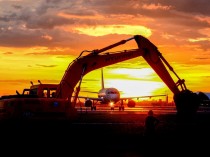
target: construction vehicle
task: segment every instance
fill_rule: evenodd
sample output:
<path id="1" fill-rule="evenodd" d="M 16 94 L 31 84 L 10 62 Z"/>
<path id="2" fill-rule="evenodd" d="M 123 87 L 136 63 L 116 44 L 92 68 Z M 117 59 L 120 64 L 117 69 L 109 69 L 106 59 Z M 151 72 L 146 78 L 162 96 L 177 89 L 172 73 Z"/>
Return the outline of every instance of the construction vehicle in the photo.
<path id="1" fill-rule="evenodd" d="M 151 67 L 174 94 L 173 98 L 175 103 L 178 114 L 183 115 L 195 114 L 196 113 L 200 103 L 200 99 L 198 95 L 187 89 L 184 79 L 180 79 L 173 69 L 159 51 L 157 47 L 146 38 L 140 35 L 136 35 L 128 39 L 123 40 L 108 46 L 101 49 L 95 49 L 91 51 L 82 51 L 80 55 L 76 59 L 70 63 L 65 72 L 64 75 L 59 84 L 55 85 L 51 85 L 55 91 L 53 97 L 48 87 L 50 86 L 49 84 L 44 84 L 32 85 L 29 91 L 29 96 L 13 96 L 7 97 L 3 96 L 0 101 L 0 105 L 4 107 L 4 112 L 8 115 L 12 117 L 16 116 L 31 115 L 37 115 L 41 114 L 46 115 L 50 113 L 55 114 L 62 114 L 68 117 L 74 116 L 76 112 L 75 106 L 80 90 L 80 86 L 82 82 L 83 77 L 88 73 L 94 70 L 110 65 L 134 58 L 142 56 Z M 138 48 L 136 49 L 126 50 L 115 52 L 106 52 L 109 50 L 120 45 L 124 44 L 129 41 L 134 39 L 136 41 Z M 167 68 L 176 76 L 177 80 L 176 83 L 171 76 Z M 47 90 L 47 96 L 43 95 L 44 90 Z M 84 53 L 89 53 L 85 55 Z"/>

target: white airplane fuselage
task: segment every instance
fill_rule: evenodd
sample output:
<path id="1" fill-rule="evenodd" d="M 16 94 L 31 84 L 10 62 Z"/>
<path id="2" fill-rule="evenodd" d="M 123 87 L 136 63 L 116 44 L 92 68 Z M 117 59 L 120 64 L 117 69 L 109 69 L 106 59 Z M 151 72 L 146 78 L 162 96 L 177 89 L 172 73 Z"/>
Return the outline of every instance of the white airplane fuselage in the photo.
<path id="1" fill-rule="evenodd" d="M 120 99 L 120 95 L 119 91 L 115 88 L 105 88 L 101 89 L 98 93 L 98 99 L 99 97 L 102 101 L 100 102 L 104 104 L 111 103 L 115 103 L 119 101 Z"/>

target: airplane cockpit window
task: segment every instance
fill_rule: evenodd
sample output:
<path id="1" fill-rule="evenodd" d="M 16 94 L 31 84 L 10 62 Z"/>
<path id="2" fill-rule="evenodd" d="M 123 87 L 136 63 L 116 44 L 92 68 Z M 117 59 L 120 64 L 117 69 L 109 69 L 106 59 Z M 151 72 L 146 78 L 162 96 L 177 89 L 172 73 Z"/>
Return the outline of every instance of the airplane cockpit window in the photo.
<path id="1" fill-rule="evenodd" d="M 115 91 L 109 91 L 108 94 L 117 94 L 117 92 Z"/>

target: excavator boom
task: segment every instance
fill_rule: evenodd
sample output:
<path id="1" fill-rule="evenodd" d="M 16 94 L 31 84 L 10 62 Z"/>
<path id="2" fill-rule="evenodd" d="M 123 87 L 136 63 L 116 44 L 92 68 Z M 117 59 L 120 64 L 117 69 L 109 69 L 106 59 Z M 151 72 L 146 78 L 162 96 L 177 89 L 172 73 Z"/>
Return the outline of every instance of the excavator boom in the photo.
<path id="1" fill-rule="evenodd" d="M 98 54 L 84 56 L 77 59 L 69 66 L 65 73 L 62 80 L 61 81 L 57 91 L 58 93 L 57 97 L 62 98 L 71 98 L 72 94 L 77 83 L 80 81 L 81 77 L 82 76 L 83 76 L 89 72 L 94 70 L 97 69 L 110 65 L 127 60 L 140 56 L 143 54 L 143 51 L 142 51 L 138 49 L 132 49 L 134 50 L 125 51 L 111 54 L 109 53 L 100 55 Z"/>
<path id="2" fill-rule="evenodd" d="M 110 65 L 127 60 L 138 57 L 142 56 L 168 87 L 174 94 L 174 99 L 178 111 L 182 111 L 186 112 L 189 110 L 193 112 L 197 110 L 199 104 L 197 96 L 186 88 L 185 81 L 180 79 L 173 69 L 158 50 L 156 46 L 143 36 L 139 35 L 135 35 L 135 36 L 126 40 L 121 41 L 106 47 L 98 50 L 88 51 L 92 52 L 83 57 L 81 53 L 72 63 L 70 63 L 61 81 L 57 90 L 56 97 L 66 99 L 71 99 L 73 93 L 75 93 L 73 102 L 71 103 L 75 104 L 80 90 L 80 86 L 82 81 L 82 77 L 91 71 Z M 126 50 L 118 52 L 114 52 L 112 53 L 108 52 L 104 53 L 106 51 L 122 44 L 124 44 L 129 41 L 134 39 L 138 45 L 138 49 Z M 177 78 L 176 84 L 166 68 L 166 66 L 174 73 Z M 193 103 L 191 101 L 197 102 L 192 104 L 193 107 L 189 107 L 189 103 Z M 74 90 L 79 81 L 79 84 L 75 91 Z M 188 103 L 186 99 L 190 99 L 190 102 Z M 183 105 L 183 102 L 187 104 L 188 105 Z"/>
<path id="3" fill-rule="evenodd" d="M 161 58 L 163 58 L 161 54 L 158 50 L 157 47 L 148 40 L 142 36 L 138 35 L 137 35 L 132 38 L 127 39 L 106 47 L 99 50 L 94 50 L 89 54 L 85 56 L 81 56 L 75 60 L 70 64 L 63 77 L 60 83 L 60 85 L 57 91 L 57 97 L 64 98 L 71 98 L 73 92 L 76 85 L 80 80 L 82 76 L 83 76 L 89 72 L 99 68 L 114 64 L 120 62 L 131 59 L 133 58 L 142 56 L 147 62 L 155 71 L 173 93 L 179 93 L 179 91 L 178 87 L 171 77 L 164 64 L 163 63 Z M 127 50 L 119 52 L 109 53 L 101 53 L 103 52 L 117 46 L 124 44 L 128 41 L 132 40 L 134 38 L 139 48 L 137 49 Z M 171 69 L 172 69 L 170 65 L 167 63 L 170 68 Z"/>

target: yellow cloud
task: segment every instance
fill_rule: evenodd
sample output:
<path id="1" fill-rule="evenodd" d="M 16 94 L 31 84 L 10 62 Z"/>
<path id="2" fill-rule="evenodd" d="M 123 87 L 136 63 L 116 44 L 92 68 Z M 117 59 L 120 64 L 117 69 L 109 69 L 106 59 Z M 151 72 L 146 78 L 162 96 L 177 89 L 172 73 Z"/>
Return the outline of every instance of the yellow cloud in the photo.
<path id="1" fill-rule="evenodd" d="M 143 26 L 139 26 L 135 25 L 134 26 L 128 25 L 108 25 L 104 26 L 88 27 L 78 27 L 74 29 L 77 31 L 79 31 L 80 34 L 84 34 L 92 36 L 101 36 L 111 34 L 120 34 L 133 35 L 140 34 L 146 37 L 152 36 L 151 35 L 152 33 L 150 29 Z"/>
<path id="2" fill-rule="evenodd" d="M 210 41 L 210 38 L 196 38 L 194 39 L 189 39 L 190 42 L 195 42 L 206 41 Z"/>
<path id="3" fill-rule="evenodd" d="M 44 35 L 41 37 L 47 40 L 52 40 L 53 38 L 53 37 L 48 35 Z"/>

